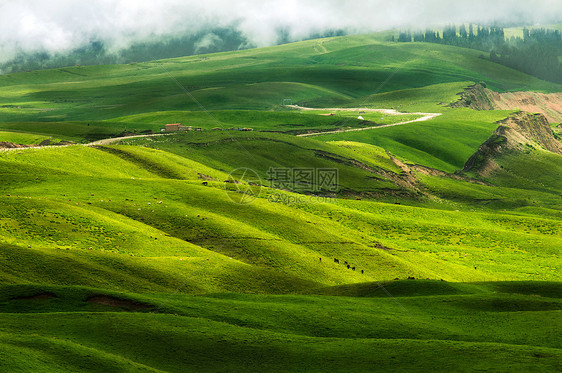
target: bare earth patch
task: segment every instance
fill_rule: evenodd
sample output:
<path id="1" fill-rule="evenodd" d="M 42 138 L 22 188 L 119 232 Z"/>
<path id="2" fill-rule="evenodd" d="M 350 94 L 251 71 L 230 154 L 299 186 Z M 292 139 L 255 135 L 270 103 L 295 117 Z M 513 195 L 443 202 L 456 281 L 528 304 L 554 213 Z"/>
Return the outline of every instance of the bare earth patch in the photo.
<path id="1" fill-rule="evenodd" d="M 93 295 L 86 300 L 87 302 L 92 303 L 114 307 L 121 308 L 134 311 L 139 310 L 145 310 L 154 309 L 154 306 L 149 305 L 134 301 L 115 297 L 106 295 Z"/>
<path id="2" fill-rule="evenodd" d="M 0 142 L 0 148 L 14 149 L 21 148 L 26 148 L 31 147 L 31 145 L 15 144 L 17 143 L 7 142 Z"/>
<path id="3" fill-rule="evenodd" d="M 481 85 L 477 84 L 466 89 L 461 95 L 460 100 L 452 104 L 453 107 L 469 107 L 478 110 L 510 110 L 519 109 L 526 112 L 543 114 L 550 123 L 557 123 L 562 122 L 562 93 L 553 93 L 547 94 L 536 92 L 512 92 L 498 93 L 485 88 Z"/>
<path id="4" fill-rule="evenodd" d="M 540 113 L 546 117 L 550 123 L 555 123 L 562 122 L 562 93 L 558 93 L 546 94 L 534 92 L 514 92 L 512 93 L 503 93 L 499 94 L 499 99 L 495 101 L 495 103 L 499 109 L 509 109 L 515 107 L 527 112 Z"/>

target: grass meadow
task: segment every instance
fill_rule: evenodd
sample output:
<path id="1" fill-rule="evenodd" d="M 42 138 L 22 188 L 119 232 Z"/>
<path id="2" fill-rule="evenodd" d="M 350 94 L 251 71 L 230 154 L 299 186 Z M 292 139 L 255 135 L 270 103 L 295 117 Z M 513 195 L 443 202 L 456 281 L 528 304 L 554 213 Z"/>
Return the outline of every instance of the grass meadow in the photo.
<path id="1" fill-rule="evenodd" d="M 503 154 L 496 159 L 500 168 L 489 176 L 459 171 L 512 111 L 482 111 L 449 107 L 465 88 L 480 80 L 496 91 L 559 92 L 562 88 L 489 61 L 478 51 L 426 43 L 393 43 L 384 41 L 387 33 L 321 39 L 273 47 L 124 65 L 76 67 L 0 75 L 0 141 L 36 145 L 45 140 L 74 142 L 71 146 L 0 151 L 0 365 L 4 371 L 331 371 L 557 371 L 562 369 L 561 302 L 562 195 L 560 155 L 537 148 Z M 337 169 L 337 190 L 313 181 L 277 188 L 270 169 Z M 109 145 L 84 146 L 93 140 L 159 131 L 168 122 L 200 127 L 202 131 L 125 139 Z M 442 114 L 431 120 L 368 130 L 300 137 L 294 135 L 392 124 L 419 118 L 419 112 Z M 394 109 L 401 114 L 338 110 L 334 108 Z M 284 99 L 315 110 L 297 110 L 283 105 Z M 237 169 L 252 169 L 254 179 L 241 179 Z M 241 203 L 248 189 L 256 192 L 249 204 Z"/>

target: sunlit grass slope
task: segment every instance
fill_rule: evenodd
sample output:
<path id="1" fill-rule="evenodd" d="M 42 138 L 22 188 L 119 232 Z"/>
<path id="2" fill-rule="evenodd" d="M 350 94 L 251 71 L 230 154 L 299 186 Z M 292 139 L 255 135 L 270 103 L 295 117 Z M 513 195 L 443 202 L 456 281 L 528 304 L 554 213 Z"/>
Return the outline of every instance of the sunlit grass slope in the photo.
<path id="1" fill-rule="evenodd" d="M 250 165 L 266 178 L 267 166 L 302 167 L 304 159 L 317 159 L 317 167 L 339 167 L 342 187 L 355 192 L 378 192 L 391 186 L 398 193 L 402 188 L 380 177 L 401 173 L 381 149 L 347 143 L 330 144 L 283 135 L 244 134 L 233 140 L 222 133 L 214 139 L 204 135 L 190 134 L 141 141 L 169 151 L 144 147 L 116 146 L 97 149 L 79 146 L 55 149 L 15 151 L 1 154 L 0 171 L 2 190 L 0 219 L 4 261 L 1 278 L 3 284 L 26 282 L 65 285 L 77 284 L 117 290 L 201 292 L 216 291 L 256 292 L 288 292 L 332 285 L 409 277 L 467 281 L 521 279 L 560 280 L 557 248 L 562 244 L 556 218 L 489 212 L 472 212 L 460 202 L 445 202 L 441 208 L 461 208 L 462 212 L 438 210 L 428 207 L 401 206 L 375 202 L 310 197 L 264 188 L 260 197 L 250 205 L 236 205 L 235 184 L 224 184 L 228 171 L 241 165 Z M 492 190 L 516 205 L 520 194 L 513 197 L 508 190 Z M 456 181 L 442 190 L 453 190 L 466 182 Z M 442 180 L 431 176 L 427 184 Z M 346 269 L 345 260 L 357 270 Z M 486 187 L 478 186 L 479 193 L 486 193 Z"/>
<path id="2" fill-rule="evenodd" d="M 497 159 L 502 170 L 488 177 L 454 174 L 491 134 L 510 111 L 481 112 L 448 107 L 469 84 L 482 81 L 495 90 L 561 91 L 560 87 L 487 61 L 480 52 L 435 44 L 385 42 L 381 34 L 322 39 L 260 49 L 126 65 L 78 67 L 0 76 L 0 141 L 36 144 L 48 138 L 85 142 L 132 132 L 159 131 L 165 123 L 182 122 L 205 131 L 133 139 L 109 146 L 75 146 L 0 152 L 0 369 L 8 371 L 454 371 L 552 371 L 561 370 L 561 271 L 562 218 L 559 156 L 534 149 Z M 271 168 L 338 169 L 338 192 L 313 183 L 300 195 L 295 187 L 273 188 Z M 443 114 L 432 120 L 391 127 L 306 138 L 294 134 L 393 123 L 416 118 L 414 114 L 365 113 L 363 122 L 355 111 L 328 116 L 334 107 L 368 107 Z M 232 181 L 232 170 L 247 168 L 257 175 L 252 180 Z M 320 110 L 309 112 L 282 107 L 283 100 Z M 240 204 L 246 187 L 258 192 L 251 204 Z M 252 127 L 254 132 L 229 131 L 229 127 Z"/>
<path id="3" fill-rule="evenodd" d="M 507 117 L 510 112 L 506 111 L 474 111 L 470 109 L 447 109 L 441 116 L 427 122 L 416 122 L 398 126 L 362 131 L 323 135 L 316 137 L 320 140 L 342 140 L 367 143 L 381 147 L 393 153 L 417 163 L 451 172 L 462 169 L 468 159 L 490 135 L 498 126 L 495 122 Z"/>

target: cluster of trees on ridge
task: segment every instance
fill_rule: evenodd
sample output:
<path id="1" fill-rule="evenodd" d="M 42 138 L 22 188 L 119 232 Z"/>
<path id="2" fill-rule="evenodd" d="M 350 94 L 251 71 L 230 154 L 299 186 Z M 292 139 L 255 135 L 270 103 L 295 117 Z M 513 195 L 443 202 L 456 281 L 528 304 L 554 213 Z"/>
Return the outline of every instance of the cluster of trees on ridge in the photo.
<path id="1" fill-rule="evenodd" d="M 562 84 L 562 64 L 558 56 L 562 56 L 562 34 L 559 30 L 537 29 L 523 29 L 523 37 L 514 37 L 506 38 L 503 27 L 485 27 L 469 24 L 468 28 L 463 24 L 458 27 L 453 25 L 445 28 L 442 33 L 429 29 L 424 32 L 400 32 L 397 42 L 431 42 L 475 49 L 490 53 L 490 60 L 546 80 Z"/>

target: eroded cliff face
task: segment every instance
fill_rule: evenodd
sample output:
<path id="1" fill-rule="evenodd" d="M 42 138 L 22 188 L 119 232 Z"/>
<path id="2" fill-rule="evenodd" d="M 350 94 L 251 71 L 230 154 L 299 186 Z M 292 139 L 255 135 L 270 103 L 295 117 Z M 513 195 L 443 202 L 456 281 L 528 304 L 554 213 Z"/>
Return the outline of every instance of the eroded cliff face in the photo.
<path id="1" fill-rule="evenodd" d="M 513 116 L 499 122 L 499 126 L 491 137 L 483 143 L 475 154 L 467 161 L 463 170 L 465 172 L 474 171 L 485 177 L 501 167 L 496 163 L 496 159 L 503 154 L 510 152 L 524 152 L 530 149 L 541 149 L 562 155 L 562 144 L 554 136 L 552 130 L 546 117 L 541 114 L 533 114 L 525 112 L 521 112 Z"/>
<path id="2" fill-rule="evenodd" d="M 555 93 L 547 94 L 535 92 L 514 92 L 498 93 L 488 89 L 480 84 L 476 84 L 468 88 L 460 94 L 460 100 L 450 105 L 452 107 L 469 107 L 475 110 L 512 110 L 519 109 L 523 111 L 542 114 L 547 119 L 549 123 L 558 123 L 562 122 L 562 93 Z"/>

